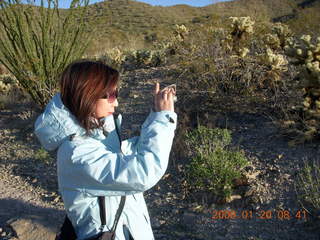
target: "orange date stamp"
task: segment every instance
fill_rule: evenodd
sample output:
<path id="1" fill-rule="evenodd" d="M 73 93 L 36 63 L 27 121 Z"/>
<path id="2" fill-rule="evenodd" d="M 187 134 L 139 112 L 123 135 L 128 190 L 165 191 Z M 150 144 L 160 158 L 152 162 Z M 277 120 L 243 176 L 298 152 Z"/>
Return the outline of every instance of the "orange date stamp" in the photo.
<path id="1" fill-rule="evenodd" d="M 300 209 L 296 211 L 282 210 L 260 210 L 256 211 L 248 210 L 244 210 L 238 211 L 230 209 L 231 210 L 213 210 L 211 213 L 211 219 L 213 220 L 228 219 L 241 219 L 248 220 L 256 218 L 254 219 L 258 219 L 271 220 L 269 219 L 286 220 L 296 219 L 299 220 L 306 220 L 307 218 L 307 212 L 304 210 Z"/>

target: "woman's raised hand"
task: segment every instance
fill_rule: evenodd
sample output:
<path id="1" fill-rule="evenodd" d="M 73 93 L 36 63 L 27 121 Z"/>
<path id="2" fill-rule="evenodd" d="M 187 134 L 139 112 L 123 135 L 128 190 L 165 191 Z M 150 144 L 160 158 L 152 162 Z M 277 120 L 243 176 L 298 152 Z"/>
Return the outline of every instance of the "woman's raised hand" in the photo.
<path id="1" fill-rule="evenodd" d="M 156 81 L 154 92 L 154 109 L 157 113 L 158 112 L 163 110 L 174 111 L 174 102 L 175 90 L 172 88 L 160 90 L 160 84 L 157 82 Z"/>

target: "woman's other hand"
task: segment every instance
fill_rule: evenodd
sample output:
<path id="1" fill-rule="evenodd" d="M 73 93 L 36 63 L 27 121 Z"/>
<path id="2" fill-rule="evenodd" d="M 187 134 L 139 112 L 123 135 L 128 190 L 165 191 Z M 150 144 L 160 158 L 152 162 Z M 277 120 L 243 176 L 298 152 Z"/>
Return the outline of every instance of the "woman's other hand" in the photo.
<path id="1" fill-rule="evenodd" d="M 158 82 L 155 84 L 154 95 L 154 110 L 157 112 L 164 110 L 170 111 L 174 111 L 174 97 L 176 93 L 175 92 L 173 88 L 166 89 L 160 90 L 160 85 Z"/>

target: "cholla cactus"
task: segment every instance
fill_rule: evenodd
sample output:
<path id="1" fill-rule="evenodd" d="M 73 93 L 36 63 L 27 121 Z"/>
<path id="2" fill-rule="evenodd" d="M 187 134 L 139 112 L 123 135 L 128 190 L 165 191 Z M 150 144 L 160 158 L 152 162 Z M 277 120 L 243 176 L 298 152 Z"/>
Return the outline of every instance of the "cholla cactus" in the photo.
<path id="1" fill-rule="evenodd" d="M 291 40 L 292 34 L 291 30 L 289 29 L 287 25 L 281 23 L 277 23 L 273 25 L 272 29 L 272 33 L 266 34 L 264 40 L 264 41 L 270 48 L 274 50 L 283 49 L 287 43 Z"/>
<path id="2" fill-rule="evenodd" d="M 144 65 L 148 64 L 149 60 L 150 62 L 151 55 L 151 51 L 149 50 L 142 49 L 144 50 L 136 50 L 132 52 L 132 54 L 134 58 L 134 59 L 138 65 Z"/>
<path id="3" fill-rule="evenodd" d="M 302 86 L 305 88 L 320 88 L 320 71 L 319 67 L 320 61 L 320 36 L 313 43 L 310 35 L 303 35 L 300 42 L 295 42 L 291 41 L 285 48 L 287 55 L 288 55 L 298 60 L 297 63 L 302 65 L 303 69 L 300 74 L 300 78 L 303 79 Z"/>
<path id="4" fill-rule="evenodd" d="M 166 56 L 166 51 L 160 50 L 152 50 L 151 53 L 150 59 L 150 63 L 148 63 L 152 66 L 159 66 L 161 64 L 166 62 L 167 60 Z"/>
<path id="5" fill-rule="evenodd" d="M 252 18 L 248 17 L 230 17 L 230 18 L 232 21 L 231 26 L 233 30 L 232 35 L 238 37 L 240 40 L 244 35 L 245 34 L 252 34 L 253 32 L 253 26 L 255 22 L 250 19 Z"/>
<path id="6" fill-rule="evenodd" d="M 286 25 L 282 23 L 275 23 L 273 27 L 272 26 L 272 31 L 280 37 L 281 36 L 285 38 L 288 38 L 292 36 L 292 32 L 289 28 L 288 25 Z"/>
<path id="7" fill-rule="evenodd" d="M 280 23 L 277 23 L 273 26 L 272 30 L 274 33 L 278 38 L 280 42 L 280 47 L 283 49 L 289 39 L 292 37 L 292 33 L 288 26 L 284 24 Z"/>
<path id="8" fill-rule="evenodd" d="M 290 56 L 297 60 L 295 64 L 299 64 L 302 68 L 302 70 L 299 74 L 299 78 L 303 81 L 301 81 L 301 85 L 304 91 L 304 99 L 302 104 L 302 108 L 306 116 L 304 125 L 306 125 L 308 129 L 316 127 L 317 131 L 315 132 L 319 132 L 320 108 L 320 36 L 312 42 L 312 37 L 309 35 L 303 35 L 300 39 L 300 41 L 295 41 L 291 40 L 285 48 L 286 53 Z M 310 134 L 310 130 L 305 132 L 307 138 Z"/>
<path id="9" fill-rule="evenodd" d="M 166 61 L 166 54 L 165 50 L 155 50 L 139 49 L 141 50 L 136 50 L 129 53 L 125 56 L 125 61 L 124 59 L 125 64 L 125 68 L 129 70 L 132 69 L 148 66 L 157 66 Z"/>
<path id="10" fill-rule="evenodd" d="M 155 48 L 158 49 L 160 49 L 158 50 L 164 53 L 162 54 L 169 55 L 174 55 L 176 52 L 175 47 L 175 43 L 174 45 L 173 41 L 165 41 L 157 43 Z"/>
<path id="11" fill-rule="evenodd" d="M 243 58 L 251 51 L 249 49 L 244 47 L 244 48 L 239 49 L 239 56 Z"/>
<path id="12" fill-rule="evenodd" d="M 116 47 L 106 51 L 104 53 L 89 55 L 91 56 L 84 55 L 83 57 L 97 60 L 101 61 L 116 68 L 121 68 L 122 64 L 123 64 L 125 59 L 125 54 L 118 48 Z"/>
<path id="13" fill-rule="evenodd" d="M 265 63 L 269 65 L 273 71 L 279 71 L 283 72 L 288 70 L 287 65 L 288 65 L 288 61 L 286 59 L 284 55 L 274 53 L 270 48 L 267 48 L 266 54 L 263 59 L 264 59 Z"/>
<path id="14" fill-rule="evenodd" d="M 185 25 L 175 25 L 175 30 L 174 41 L 181 42 L 183 42 L 185 38 L 185 37 L 189 32 L 189 31 L 186 27 Z"/>
<path id="15" fill-rule="evenodd" d="M 121 65 L 123 63 L 124 59 L 124 54 L 118 47 L 114 47 L 116 48 L 112 48 L 109 52 L 107 52 L 109 56 L 113 61 L 116 65 Z"/>
<path id="16" fill-rule="evenodd" d="M 231 31 L 225 38 L 222 42 L 222 43 L 226 48 L 227 50 L 235 52 L 237 56 L 244 57 L 249 53 L 249 49 L 248 47 L 249 43 L 247 37 L 253 33 L 253 29 L 254 21 L 252 21 L 250 17 L 229 17 L 232 21 L 231 26 Z"/>
<path id="17" fill-rule="evenodd" d="M 269 34 L 271 33 L 267 34 L 266 33 L 264 40 L 265 44 L 271 48 L 275 50 L 275 49 L 279 49 L 281 44 L 280 40 L 277 35 L 273 34 Z"/>
<path id="18" fill-rule="evenodd" d="M 268 67 L 267 76 L 269 81 L 273 83 L 279 81 L 281 78 L 281 74 L 289 69 L 287 68 L 288 63 L 287 59 L 283 55 L 275 53 L 272 49 L 268 48 L 267 47 L 265 55 L 260 55 L 261 62 Z"/>
<path id="19" fill-rule="evenodd" d="M 160 50 L 160 51 L 161 52 L 156 54 L 165 55 L 176 55 L 182 45 L 183 47 L 187 45 L 186 37 L 189 33 L 189 29 L 184 25 L 177 25 L 176 23 L 173 34 L 169 39 L 169 41 L 161 42 L 157 44 L 156 48 Z"/>
<path id="20" fill-rule="evenodd" d="M 125 68 L 128 70 L 134 69 L 140 67 L 145 64 L 146 59 L 148 59 L 151 51 L 143 49 L 145 50 L 135 50 L 131 52 L 128 52 L 125 56 L 125 61 L 124 59 L 125 64 Z"/>

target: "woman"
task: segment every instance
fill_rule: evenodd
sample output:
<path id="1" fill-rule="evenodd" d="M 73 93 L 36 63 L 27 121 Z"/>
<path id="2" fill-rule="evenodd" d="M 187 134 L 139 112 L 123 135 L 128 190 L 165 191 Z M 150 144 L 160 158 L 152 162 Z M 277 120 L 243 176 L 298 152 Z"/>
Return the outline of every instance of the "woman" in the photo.
<path id="1" fill-rule="evenodd" d="M 119 80 L 119 73 L 115 70 L 100 62 L 82 60 L 70 64 L 60 76 L 60 88 L 61 92 L 55 95 L 46 107 L 45 111 L 38 118 L 35 124 L 35 133 L 43 146 L 48 150 L 57 150 L 57 169 L 59 189 L 63 200 L 67 215 L 71 222 L 78 239 L 83 240 L 97 235 L 101 231 L 106 232 L 112 227 L 119 204 L 121 196 L 126 196 L 126 201 L 115 232 L 117 240 L 123 239 L 148 240 L 154 239 L 150 223 L 149 215 L 143 195 L 143 192 L 151 188 L 159 181 L 166 171 L 177 121 L 177 116 L 174 110 L 174 103 L 173 98 L 175 94 L 173 89 L 160 90 L 160 85 L 156 83 L 154 93 L 154 105 L 141 128 L 141 135 L 121 142 L 117 132 L 121 127 L 122 118 L 120 114 L 115 118 L 115 109 L 118 105 L 117 97 Z M 98 196 L 105 196 L 105 205 L 106 225 L 101 228 L 100 211 L 98 201 Z"/>

